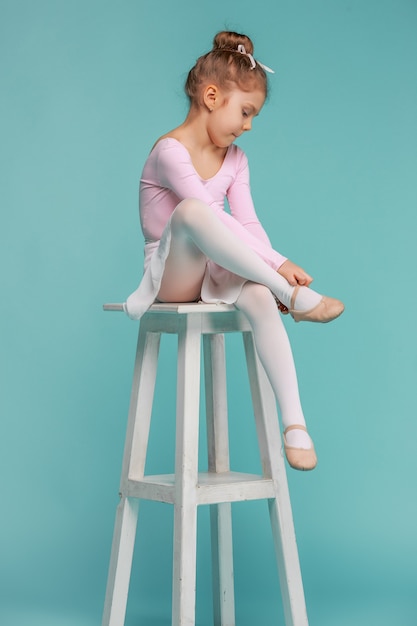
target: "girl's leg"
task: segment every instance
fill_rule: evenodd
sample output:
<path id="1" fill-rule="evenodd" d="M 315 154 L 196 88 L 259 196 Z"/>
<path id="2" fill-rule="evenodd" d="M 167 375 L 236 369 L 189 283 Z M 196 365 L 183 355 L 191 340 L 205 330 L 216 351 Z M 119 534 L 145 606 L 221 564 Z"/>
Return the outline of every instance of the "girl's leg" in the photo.
<path id="1" fill-rule="evenodd" d="M 198 248 L 190 238 L 173 224 L 172 228 L 170 248 L 165 264 L 164 272 L 158 295 L 158 300 L 168 302 L 188 302 L 196 300 L 200 297 L 202 284 L 206 269 L 207 259 L 206 255 Z"/>
<path id="2" fill-rule="evenodd" d="M 270 290 L 263 285 L 248 282 L 244 285 L 236 305 L 247 317 L 251 325 L 258 355 L 271 384 L 280 409 L 282 422 L 284 429 L 291 425 L 306 425 L 300 401 L 297 377 L 292 352 L 287 334 L 274 300 Z M 310 437 L 306 432 L 297 429 L 289 431 L 286 435 L 287 444 L 295 447 L 308 449 L 312 446 Z"/>
<path id="3" fill-rule="evenodd" d="M 286 279 L 279 274 L 262 259 L 227 226 L 222 222 L 209 206 L 196 199 L 188 199 L 181 202 L 176 208 L 171 217 L 171 243 L 158 298 L 168 301 L 181 301 L 192 300 L 198 297 L 204 273 L 207 258 L 226 269 L 252 282 L 262 284 L 269 288 L 288 309 L 297 309 L 298 313 L 302 312 L 315 311 L 324 305 L 324 318 L 319 319 L 310 316 L 310 321 L 329 321 L 336 316 L 326 312 L 327 303 L 333 299 L 324 298 L 314 290 L 303 286 L 292 287 Z M 140 286 L 126 301 L 125 310 L 133 320 L 141 315 Z M 295 312 L 291 311 L 295 320 Z"/>
<path id="4" fill-rule="evenodd" d="M 161 298 L 167 289 L 171 289 L 169 284 L 174 283 L 176 288 L 185 281 L 189 281 L 187 274 L 187 262 L 183 255 L 185 251 L 187 257 L 191 257 L 192 264 L 197 263 L 199 268 L 203 267 L 204 259 L 203 255 L 228 270 L 253 282 L 263 284 L 269 288 L 286 307 L 291 308 L 291 300 L 295 287 L 289 285 L 288 281 L 274 270 L 224 224 L 220 221 L 211 208 L 198 200 L 192 199 L 182 201 L 175 210 L 171 219 L 171 227 L 172 235 L 170 252 L 166 263 L 164 277 L 161 287 Z M 297 293 L 297 309 L 309 309 L 317 305 L 321 301 L 322 296 L 310 288 L 300 287 Z"/>

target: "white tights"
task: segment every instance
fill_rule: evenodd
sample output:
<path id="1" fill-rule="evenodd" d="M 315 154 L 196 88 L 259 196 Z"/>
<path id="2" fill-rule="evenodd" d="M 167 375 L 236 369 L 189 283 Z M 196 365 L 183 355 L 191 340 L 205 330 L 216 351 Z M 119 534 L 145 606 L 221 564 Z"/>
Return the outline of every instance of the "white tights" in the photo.
<path id="1" fill-rule="evenodd" d="M 295 424 L 306 426 L 300 400 L 297 377 L 292 352 L 287 333 L 270 290 L 263 285 L 246 282 L 235 305 L 247 316 L 251 326 L 258 355 L 268 377 L 279 405 L 283 427 Z M 286 434 L 287 443 L 296 447 L 308 448 L 312 445 L 308 434 L 300 430 L 292 430 Z"/>
<path id="2" fill-rule="evenodd" d="M 259 283 L 268 287 L 288 309 L 291 305 L 291 298 L 295 288 L 289 284 L 287 280 L 271 267 L 225 224 L 220 219 L 211 208 L 198 200 L 190 199 L 181 202 L 176 208 L 171 218 L 171 230 L 172 234 L 171 245 L 166 267 L 170 276 L 169 281 L 172 285 L 171 260 L 181 271 L 180 283 L 187 279 L 184 275 L 184 268 L 189 267 L 188 271 L 193 272 L 189 265 L 194 265 L 199 272 L 197 258 L 203 253 L 204 258 L 209 258 L 217 264 L 234 273 L 255 283 Z M 307 310 L 316 306 L 321 301 L 322 296 L 310 288 L 301 286 L 297 292 L 296 308 L 300 310 Z M 176 288 L 181 288 L 179 283 L 175 280 Z"/>
<path id="3" fill-rule="evenodd" d="M 270 381 L 280 408 L 284 427 L 294 424 L 305 425 L 298 392 L 296 373 L 289 341 L 272 293 L 289 309 L 294 287 L 271 267 L 224 223 L 208 206 L 197 200 L 183 200 L 175 210 L 171 218 L 171 242 L 158 297 L 162 301 L 185 301 L 195 299 L 199 296 L 208 257 L 217 264 L 247 280 L 235 305 L 244 312 L 251 324 L 258 353 Z M 302 286 L 297 293 L 296 306 L 297 310 L 309 310 L 320 302 L 322 296 L 313 290 Z M 295 430 L 288 433 L 287 440 L 289 445 L 309 448 L 311 444 L 309 437 L 303 431 Z M 139 309 L 140 294 L 137 290 L 129 296 L 126 302 L 128 315 L 135 318 L 135 308 Z"/>

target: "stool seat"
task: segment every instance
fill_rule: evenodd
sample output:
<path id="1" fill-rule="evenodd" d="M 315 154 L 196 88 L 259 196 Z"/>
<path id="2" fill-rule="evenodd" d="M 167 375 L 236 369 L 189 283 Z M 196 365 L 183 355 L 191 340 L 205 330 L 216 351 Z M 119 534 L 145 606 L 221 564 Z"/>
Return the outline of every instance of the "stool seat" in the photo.
<path id="1" fill-rule="evenodd" d="M 181 314 L 194 313 L 209 313 L 230 312 L 237 312 L 236 308 L 233 304 L 219 303 L 206 303 L 199 301 L 193 302 L 166 303 L 157 302 L 152 305 L 147 313 L 152 312 L 161 311 Z M 107 311 L 124 312 L 123 303 L 107 303 L 103 305 L 103 310 Z"/>
<path id="2" fill-rule="evenodd" d="M 308 626 L 303 588 L 274 394 L 257 356 L 250 325 L 246 317 L 234 305 L 194 303 L 156 303 L 143 315 L 140 322 L 120 486 L 120 502 L 117 509 L 102 626 L 124 626 L 140 499 L 171 503 L 174 508 L 174 541 L 172 607 L 172 626 L 195 626 L 195 610 L 197 506 L 210 505 L 214 626 L 235 626 L 231 505 L 234 501 L 267 500 L 278 568 L 286 626 Z M 232 471 L 230 466 L 224 333 L 241 332 L 243 339 L 262 466 L 262 475 Z M 178 335 L 175 472 L 171 474 L 145 475 L 145 466 L 161 335 L 166 333 Z M 200 369 L 201 345 L 203 345 L 207 435 L 208 470 L 198 472 L 198 445 L 200 402 Z M 104 304 L 105 311 L 123 312 L 122 303 Z"/>

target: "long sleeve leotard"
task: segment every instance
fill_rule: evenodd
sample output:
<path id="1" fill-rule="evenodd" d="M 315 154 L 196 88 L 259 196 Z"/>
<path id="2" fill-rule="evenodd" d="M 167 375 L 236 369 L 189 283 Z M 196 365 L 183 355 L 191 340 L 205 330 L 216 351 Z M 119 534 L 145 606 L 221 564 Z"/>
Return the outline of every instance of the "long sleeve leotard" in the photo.
<path id="1" fill-rule="evenodd" d="M 193 165 L 190 155 L 184 145 L 174 138 L 166 137 L 155 145 L 145 164 L 140 182 L 139 207 L 141 225 L 145 240 L 145 275 L 140 287 L 145 311 L 155 299 L 158 292 L 171 239 L 170 218 L 177 205 L 186 198 L 196 198 L 210 206 L 220 219 L 267 263 L 276 271 L 287 258 L 273 249 L 269 239 L 256 214 L 249 186 L 249 170 L 246 156 L 240 148 L 233 144 L 228 148 L 225 158 L 219 170 L 213 177 L 206 179 L 200 178 Z M 203 284 L 201 296 L 202 300 L 208 302 L 235 302 L 245 280 L 231 273 L 208 259 L 206 275 Z M 229 204 L 230 214 L 225 209 L 225 198 Z"/>

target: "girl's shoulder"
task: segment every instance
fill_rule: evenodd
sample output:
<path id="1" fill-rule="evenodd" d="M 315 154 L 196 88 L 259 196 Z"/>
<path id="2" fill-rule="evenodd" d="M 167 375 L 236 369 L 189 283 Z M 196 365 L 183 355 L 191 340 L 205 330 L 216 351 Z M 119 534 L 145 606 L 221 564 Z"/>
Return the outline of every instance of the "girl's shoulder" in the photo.
<path id="1" fill-rule="evenodd" d="M 235 144 L 232 144 L 231 148 L 233 149 L 233 154 L 234 156 L 237 160 L 247 162 L 247 157 L 245 152 L 244 152 L 242 148 Z"/>
<path id="2" fill-rule="evenodd" d="M 162 152 L 160 151 L 168 150 L 171 152 L 188 153 L 184 145 L 176 138 L 171 135 L 164 135 L 158 139 L 154 144 L 149 154 L 149 157 L 156 156 Z"/>
<path id="3" fill-rule="evenodd" d="M 182 145 L 180 136 L 176 129 L 175 129 L 163 135 L 158 138 L 155 142 L 151 150 L 151 152 L 157 147 L 169 145 L 174 146 L 179 144 L 179 148 Z"/>

